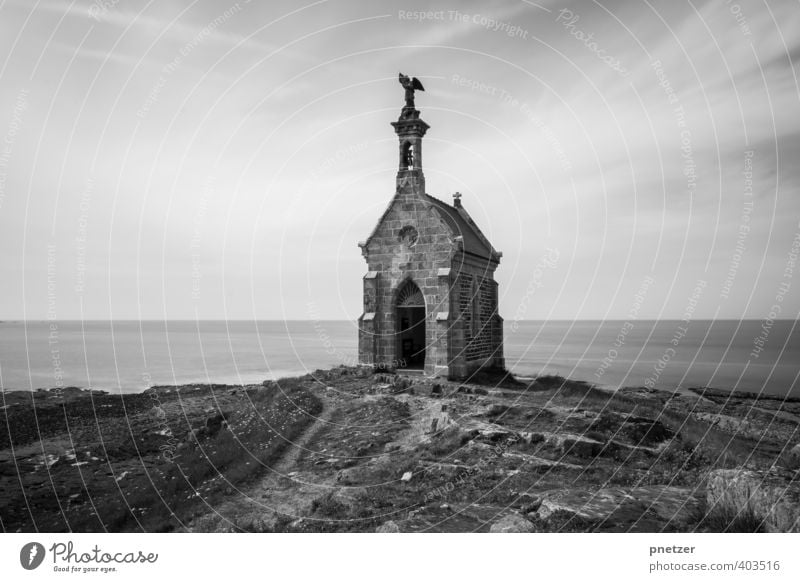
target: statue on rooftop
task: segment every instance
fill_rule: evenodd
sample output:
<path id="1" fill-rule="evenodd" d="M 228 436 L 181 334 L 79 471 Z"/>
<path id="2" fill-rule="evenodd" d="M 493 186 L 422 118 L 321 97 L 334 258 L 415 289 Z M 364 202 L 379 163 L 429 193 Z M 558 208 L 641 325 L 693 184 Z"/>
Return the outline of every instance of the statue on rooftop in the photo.
<path id="1" fill-rule="evenodd" d="M 402 73 L 399 73 L 399 82 L 405 90 L 405 109 L 409 109 L 411 110 L 415 109 L 414 96 L 415 89 L 416 90 L 424 91 L 424 87 L 416 77 L 410 78 Z"/>

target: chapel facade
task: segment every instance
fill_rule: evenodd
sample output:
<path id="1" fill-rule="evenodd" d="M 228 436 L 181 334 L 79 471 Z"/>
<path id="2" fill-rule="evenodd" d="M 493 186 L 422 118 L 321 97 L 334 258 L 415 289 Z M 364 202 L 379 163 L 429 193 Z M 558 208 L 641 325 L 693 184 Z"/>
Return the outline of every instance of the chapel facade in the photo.
<path id="1" fill-rule="evenodd" d="M 429 127 L 422 119 L 414 104 L 414 90 L 425 90 L 416 78 L 412 80 L 401 74 L 400 81 L 406 90 L 406 102 L 397 121 L 391 123 L 398 138 L 398 166 L 395 193 L 369 237 L 359 244 L 368 269 L 363 279 L 363 313 L 358 319 L 359 337 L 358 357 L 361 364 L 389 370 L 418 370 L 426 374 L 463 379 L 482 367 L 504 368 L 503 343 L 503 322 L 498 309 L 498 285 L 493 276 L 503 254 L 494 249 L 463 206 L 460 193 L 453 194 L 453 203 L 449 204 L 426 193 L 421 143 Z"/>

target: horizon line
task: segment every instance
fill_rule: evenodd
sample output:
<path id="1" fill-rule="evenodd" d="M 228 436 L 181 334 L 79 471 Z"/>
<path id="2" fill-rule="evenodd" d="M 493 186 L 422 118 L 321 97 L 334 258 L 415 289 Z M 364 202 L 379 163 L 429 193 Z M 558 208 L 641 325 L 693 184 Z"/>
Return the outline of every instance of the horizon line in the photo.
<path id="1" fill-rule="evenodd" d="M 0 318 L 0 323 L 33 323 L 62 322 L 191 322 L 357 322 L 357 319 L 336 319 L 330 318 L 296 319 L 278 319 L 212 318 L 198 319 L 176 318 L 172 319 L 150 318 L 135 319 L 131 318 L 97 319 L 93 318 L 79 319 L 68 318 L 42 319 L 6 319 Z M 612 318 L 578 318 L 574 319 L 564 318 L 504 320 L 504 323 L 509 322 L 590 322 L 623 321 L 684 321 L 683 318 L 638 318 L 634 319 L 610 317 Z M 769 318 L 760 318 L 744 317 L 742 318 L 693 318 L 690 322 L 711 321 L 749 321 L 760 322 Z M 775 318 L 770 321 L 781 322 L 798 322 L 800 318 Z"/>

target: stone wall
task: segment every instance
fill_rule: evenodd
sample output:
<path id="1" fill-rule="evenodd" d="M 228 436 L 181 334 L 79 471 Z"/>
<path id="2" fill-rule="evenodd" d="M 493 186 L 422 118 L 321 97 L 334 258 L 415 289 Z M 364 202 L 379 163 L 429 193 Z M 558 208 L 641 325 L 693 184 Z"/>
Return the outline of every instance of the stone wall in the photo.
<path id="1" fill-rule="evenodd" d="M 450 285 L 449 266 L 453 245 L 448 228 L 441 220 L 436 211 L 409 187 L 395 198 L 364 250 L 369 272 L 364 281 L 364 314 L 360 322 L 359 354 L 361 362 L 391 369 L 398 367 L 396 338 L 395 305 L 396 294 L 404 281 L 410 278 L 419 287 L 425 298 L 426 310 L 426 348 L 425 373 L 446 373 L 448 362 L 447 326 L 442 324 L 441 319 L 450 309 Z M 416 236 L 407 228 L 410 224 L 416 231 Z"/>
<path id="2" fill-rule="evenodd" d="M 504 366 L 502 343 L 503 339 L 502 320 L 498 312 L 498 292 L 493 273 L 497 263 L 464 252 L 460 238 L 454 235 L 435 207 L 424 194 L 424 180 L 420 170 L 399 171 L 397 193 L 362 250 L 369 269 L 364 278 L 363 314 L 359 321 L 359 362 L 390 370 L 403 367 L 396 330 L 396 295 L 408 278 L 415 283 L 425 297 L 425 373 L 463 378 L 476 369 L 486 365 Z"/>
<path id="3" fill-rule="evenodd" d="M 459 347 L 468 369 L 476 367 L 472 364 L 480 365 L 494 363 L 495 358 L 502 360 L 502 320 L 499 316 L 497 285 L 493 278 L 493 272 L 488 270 L 485 265 L 465 263 L 461 265 L 456 280 L 455 290 L 458 294 L 458 313 L 454 314 L 458 319 L 463 332 L 463 343 Z"/>

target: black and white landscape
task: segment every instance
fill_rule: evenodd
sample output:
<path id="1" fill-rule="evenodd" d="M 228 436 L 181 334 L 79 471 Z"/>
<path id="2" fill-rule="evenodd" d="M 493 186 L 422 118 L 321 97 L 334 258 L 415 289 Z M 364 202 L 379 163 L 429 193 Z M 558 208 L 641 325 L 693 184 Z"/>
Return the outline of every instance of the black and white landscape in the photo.
<path id="1" fill-rule="evenodd" d="M 5 532 L 800 532 L 800 271 L 800 9 L 796 1 L 724 2 L 376 1 L 142 3 L 123 0 L 7 0 L 0 4 L 0 524 Z"/>

